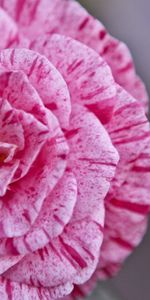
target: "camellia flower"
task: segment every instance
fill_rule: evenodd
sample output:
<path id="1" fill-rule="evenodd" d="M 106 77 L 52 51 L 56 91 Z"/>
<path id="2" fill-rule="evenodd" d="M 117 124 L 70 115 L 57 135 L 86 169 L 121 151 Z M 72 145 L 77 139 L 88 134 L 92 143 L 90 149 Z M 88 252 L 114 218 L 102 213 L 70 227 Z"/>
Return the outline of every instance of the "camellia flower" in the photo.
<path id="1" fill-rule="evenodd" d="M 150 210 L 149 190 L 150 172 L 150 137 L 149 124 L 145 114 L 148 104 L 147 94 L 143 84 L 136 74 L 130 53 L 125 45 L 110 36 L 102 24 L 89 15 L 76 1 L 66 0 L 0 0 L 0 173 L 0 298 L 4 300 L 48 300 L 61 298 L 70 299 L 87 294 L 98 279 L 103 279 L 114 275 L 130 252 L 140 243 L 147 226 L 147 215 Z"/>

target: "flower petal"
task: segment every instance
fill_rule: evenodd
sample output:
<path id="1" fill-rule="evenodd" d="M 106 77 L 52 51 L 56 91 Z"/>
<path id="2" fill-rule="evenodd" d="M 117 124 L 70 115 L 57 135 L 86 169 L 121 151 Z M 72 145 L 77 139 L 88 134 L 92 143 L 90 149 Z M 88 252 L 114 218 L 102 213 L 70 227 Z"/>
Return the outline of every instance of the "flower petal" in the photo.
<path id="1" fill-rule="evenodd" d="M 26 175 L 39 154 L 42 147 L 46 142 L 46 141 L 52 133 L 50 132 L 49 132 L 48 128 L 34 118 L 34 116 L 21 110 L 16 110 L 16 113 L 18 117 L 18 119 L 22 125 L 24 132 L 25 143 L 24 148 L 22 151 L 18 151 L 16 154 L 16 159 L 19 159 L 19 166 L 15 175 L 13 181 L 21 179 L 22 177 Z"/>
<path id="2" fill-rule="evenodd" d="M 16 38 L 18 32 L 17 27 L 17 26 L 13 20 L 8 16 L 4 10 L 0 8 L 0 34 L 2 38 L 0 40 L 0 50 L 6 48 L 8 48 L 10 43 Z"/>
<path id="3" fill-rule="evenodd" d="M 21 71 L 16 71 L 13 73 L 7 73 L 7 79 L 6 77 L 4 81 L 4 75 L 0 75 L 1 83 L 3 79 L 3 81 L 2 92 L 1 97 L 8 100 L 12 107 L 13 107 L 19 110 L 22 110 L 33 115 L 36 119 L 45 125 L 49 127 L 51 131 L 51 127 L 48 121 L 49 117 L 50 116 L 45 116 L 47 111 L 39 95 L 36 90 L 30 82 L 28 77 Z"/>
<path id="4" fill-rule="evenodd" d="M 19 166 L 19 160 L 15 160 L 15 161 L 8 164 L 6 164 L 2 166 L 0 166 L 0 197 L 4 196 L 7 190 L 8 188 L 9 190 L 9 183 L 10 185 L 12 181 L 17 170 Z M 0 199 L 0 206 L 2 205 L 2 201 Z"/>
<path id="5" fill-rule="evenodd" d="M 119 269 L 125 259 L 141 241 L 146 230 L 147 226 L 147 215 L 150 210 L 149 189 L 150 167 L 150 159 L 149 150 L 150 140 L 149 123 L 145 116 L 143 109 L 137 101 L 119 87 L 118 88 L 118 97 L 116 109 L 114 113 L 114 116 L 107 128 L 114 143 L 120 155 L 120 161 L 118 165 L 115 178 L 112 182 L 112 185 L 109 194 L 106 198 L 106 217 L 103 243 L 99 266 L 97 273 L 100 278 L 114 275 Z"/>
<path id="6" fill-rule="evenodd" d="M 16 238 L 13 239 L 13 245 L 18 253 L 26 253 L 31 252 L 43 247 L 51 240 L 61 234 L 66 224 L 70 221 L 76 201 L 77 191 L 77 185 L 76 180 L 74 176 L 71 172 L 66 172 L 62 178 L 56 186 L 52 192 L 45 200 L 42 208 L 38 217 L 36 221 L 29 231 L 25 236 Z M 5 254 L 8 251 L 5 247 Z"/>
<path id="7" fill-rule="evenodd" d="M 3 162 L 2 158 L 2 163 L 0 167 L 0 196 L 6 195 L 5 194 L 7 189 L 10 183 L 11 183 L 15 173 L 19 165 L 19 161 L 15 157 L 13 160 L 14 153 L 18 149 L 22 150 L 24 147 L 24 131 L 22 126 L 19 121 L 18 117 L 16 113 L 7 101 L 0 98 L 0 132 L 1 144 L 6 145 L 10 145 L 8 146 L 14 149 L 12 149 L 13 153 L 10 155 L 12 160 L 8 161 L 9 156 Z M 2 199 L 0 199 L 0 203 L 2 203 Z"/>
<path id="8" fill-rule="evenodd" d="M 0 257 L 0 274 L 2 274 L 14 265 L 20 261 L 23 257 L 23 255 L 13 256 L 9 255 L 11 256 L 5 256 L 7 255 Z"/>
<path id="9" fill-rule="evenodd" d="M 20 151 L 24 149 L 25 142 L 24 139 L 24 132 L 23 127 L 21 123 L 15 110 L 13 110 L 13 109 L 7 100 L 4 100 L 0 98 L 0 130 L 1 142 L 6 142 L 4 143 L 12 144 L 16 146 L 19 151 L 20 149 Z"/>
<path id="10" fill-rule="evenodd" d="M 98 278 L 102 279 L 114 276 L 119 270 L 122 264 L 126 258 L 141 241 L 146 230 L 147 226 L 147 215 L 150 210 L 149 192 L 150 164 L 149 146 L 150 144 L 149 123 L 145 116 L 144 110 L 139 103 L 126 92 L 121 87 L 117 86 L 117 101 L 113 117 L 110 122 L 106 127 L 120 155 L 120 160 L 117 166 L 116 175 L 111 184 L 111 188 L 105 202 L 106 212 L 104 231 L 104 239 L 102 245 L 99 264 L 95 272 L 92 277 L 85 285 L 77 286 L 72 293 L 72 297 L 76 297 L 90 292 L 90 287 L 95 284 Z"/>
<path id="11" fill-rule="evenodd" d="M 89 108 L 89 110 L 94 111 L 100 120 L 104 123 L 108 122 L 112 115 L 113 109 L 115 102 L 116 91 L 114 82 L 110 70 L 108 66 L 103 60 L 100 56 L 91 49 L 84 45 L 76 41 L 64 36 L 58 35 L 53 35 L 52 37 L 48 36 L 44 38 L 40 38 L 38 41 L 34 41 L 33 48 L 46 56 L 53 63 L 63 76 L 67 83 L 71 97 L 72 103 L 79 103 Z"/>
<path id="12" fill-rule="evenodd" d="M 54 187 L 63 174 L 66 166 L 66 159 L 65 159 L 68 149 L 67 145 L 61 132 L 57 130 L 55 138 L 50 140 L 44 146 L 32 167 L 26 176 L 23 177 L 22 180 L 13 183 L 10 189 L 3 198 L 3 204 L 2 208 L 0 212 L 0 222 L 2 229 L 2 237 L 8 237 L 19 236 L 26 233 L 30 227 L 35 221 L 41 209 L 44 200 Z"/>
<path id="13" fill-rule="evenodd" d="M 33 2 L 29 0 L 21 2 L 21 5 L 15 0 L 10 5 L 10 1 L 5 0 L 0 4 L 18 23 L 21 31 L 32 41 L 47 33 L 51 34 L 56 33 L 64 34 L 82 42 L 92 48 L 101 55 L 102 55 L 110 66 L 116 81 L 119 84 L 123 87 L 136 98 L 142 101 L 147 111 L 148 103 L 148 96 L 144 85 L 140 79 L 136 74 L 130 51 L 125 44 L 110 36 L 104 26 L 99 21 L 95 19 L 79 4 L 75 1 L 57 0 L 37 0 Z"/>
<path id="14" fill-rule="evenodd" d="M 114 145 L 118 151 L 120 156 L 120 160 L 116 171 L 116 175 L 113 181 L 112 186 L 112 190 L 116 188 L 121 185 L 128 176 L 128 172 L 134 162 L 142 152 L 149 142 L 150 137 L 149 124 L 148 120 L 145 115 L 143 108 L 140 103 L 136 100 L 129 94 L 119 86 L 117 84 L 117 99 L 113 117 L 110 122 L 110 123 L 106 125 L 106 129 L 108 132 Z M 112 191 L 109 193 L 113 193 Z"/>
<path id="15" fill-rule="evenodd" d="M 12 282 L 8 280 L 6 280 L 2 277 L 0 277 L 0 294 L 3 300 L 10 300 L 10 298 L 13 300 L 19 299 L 24 300 L 42 300 L 51 300 L 61 298 L 65 295 L 71 293 L 72 289 L 72 285 L 67 283 L 66 285 L 57 287 L 57 291 L 55 288 L 48 289 L 40 287 L 41 288 L 37 288 L 30 286 L 29 286 L 15 282 Z"/>
<path id="16" fill-rule="evenodd" d="M 109 186 L 114 174 L 118 160 L 118 154 L 116 150 L 111 143 L 111 141 L 107 133 L 104 128 L 99 121 L 94 115 L 86 109 L 79 105 L 75 105 L 73 108 L 72 116 L 70 124 L 70 129 L 65 135 L 68 140 L 70 148 L 70 153 L 68 157 L 68 166 L 74 173 L 76 177 L 78 184 L 78 197 L 77 206 L 75 207 L 74 218 L 76 217 L 77 220 L 88 216 L 97 222 L 103 225 L 103 200 L 109 189 Z"/>
<path id="17" fill-rule="evenodd" d="M 14 176 L 13 181 L 22 177 L 27 174 L 27 173 L 37 156 L 46 140 L 50 134 L 47 127 L 42 124 L 31 115 L 26 113 L 22 110 L 17 110 L 11 107 L 7 101 L 2 101 L 0 116 L 1 114 L 0 126 L 1 124 L 0 130 L 1 140 L 7 143 L 12 143 L 16 148 L 15 160 L 19 160 L 19 165 Z"/>
<path id="18" fill-rule="evenodd" d="M 29 78 L 31 83 L 36 89 L 44 103 L 49 109 L 53 111 L 58 118 L 61 124 L 64 128 L 68 126 L 69 119 L 71 108 L 70 103 L 70 99 L 67 86 L 65 82 L 60 74 L 50 62 L 43 56 L 30 50 L 26 49 L 8 49 L 0 52 L 0 67 L 3 72 L 14 72 L 19 70 L 25 73 Z"/>
<path id="19" fill-rule="evenodd" d="M 84 283 L 91 276 L 95 269 L 99 258 L 99 250 L 102 242 L 103 234 L 102 229 L 104 221 L 104 209 L 103 200 L 109 188 L 111 179 L 114 175 L 116 165 L 118 161 L 118 155 L 111 142 L 104 128 L 93 114 L 79 106 L 73 107 L 73 113 L 71 121 L 71 131 L 66 131 L 65 134 L 70 146 L 70 154 L 68 158 L 68 169 L 72 170 L 77 179 L 78 185 L 78 197 L 71 220 L 64 230 L 60 237 L 56 238 L 44 247 L 33 253 L 29 254 L 19 263 L 4 274 L 5 278 L 18 282 L 22 282 L 29 285 L 31 284 L 38 287 L 42 286 L 49 287 L 56 287 L 61 284 L 62 285 L 68 282 L 78 284 Z M 84 178 L 82 175 L 84 172 Z"/>

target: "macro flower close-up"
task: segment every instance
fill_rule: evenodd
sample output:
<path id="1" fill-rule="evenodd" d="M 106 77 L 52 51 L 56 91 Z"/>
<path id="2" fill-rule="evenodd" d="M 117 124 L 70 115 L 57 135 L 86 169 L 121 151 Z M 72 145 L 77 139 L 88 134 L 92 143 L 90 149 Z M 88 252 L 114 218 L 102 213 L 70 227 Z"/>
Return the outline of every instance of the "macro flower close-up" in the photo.
<path id="1" fill-rule="evenodd" d="M 148 109 L 148 96 L 144 84 L 136 73 L 130 52 L 125 44 L 112 37 L 101 23 L 89 14 L 80 4 L 73 0 L 0 0 L 0 201 L 0 300 L 50 300 L 57 299 L 70 300 L 86 297 L 93 289 L 97 281 L 106 279 L 116 275 L 127 257 L 140 243 L 146 231 L 150 206 L 149 190 L 150 186 L 150 131 L 147 117 Z"/>

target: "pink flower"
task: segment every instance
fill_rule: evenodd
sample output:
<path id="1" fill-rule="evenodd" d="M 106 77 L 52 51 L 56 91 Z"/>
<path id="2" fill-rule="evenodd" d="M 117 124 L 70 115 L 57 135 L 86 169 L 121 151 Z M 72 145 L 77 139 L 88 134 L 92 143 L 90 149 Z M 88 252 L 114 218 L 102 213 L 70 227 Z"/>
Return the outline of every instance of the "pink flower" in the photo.
<path id="1" fill-rule="evenodd" d="M 71 299 L 88 292 L 97 279 L 102 279 L 115 274 L 127 256 L 140 242 L 145 232 L 147 224 L 147 215 L 150 210 L 149 189 L 150 179 L 150 136 L 149 125 L 143 108 L 147 109 L 147 95 L 143 84 L 136 74 L 130 53 L 124 44 L 111 37 L 101 23 L 93 18 L 75 1 L 59 0 L 0 0 L 0 31 L 1 35 L 0 44 L 0 208 L 0 291 L 1 299 L 8 300 L 45 300 L 62 298 Z"/>

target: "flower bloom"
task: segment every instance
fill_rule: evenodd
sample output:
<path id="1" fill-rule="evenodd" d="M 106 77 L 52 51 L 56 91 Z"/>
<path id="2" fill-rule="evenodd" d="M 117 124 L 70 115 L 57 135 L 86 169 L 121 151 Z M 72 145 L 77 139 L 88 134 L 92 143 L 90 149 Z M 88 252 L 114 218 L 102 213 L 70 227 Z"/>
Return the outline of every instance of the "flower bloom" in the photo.
<path id="1" fill-rule="evenodd" d="M 147 215 L 150 210 L 149 190 L 150 172 L 150 137 L 149 124 L 144 112 L 147 110 L 148 99 L 144 85 L 136 74 L 129 50 L 124 44 L 111 37 L 101 23 L 93 18 L 75 1 L 61 0 L 0 0 L 0 173 L 0 295 L 2 300 L 30 300 L 73 299 L 89 292 L 97 279 L 103 279 L 114 275 L 130 252 L 140 243 L 147 226 Z"/>

